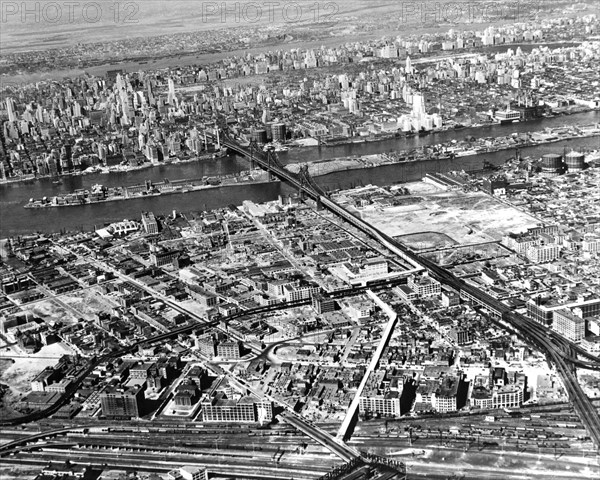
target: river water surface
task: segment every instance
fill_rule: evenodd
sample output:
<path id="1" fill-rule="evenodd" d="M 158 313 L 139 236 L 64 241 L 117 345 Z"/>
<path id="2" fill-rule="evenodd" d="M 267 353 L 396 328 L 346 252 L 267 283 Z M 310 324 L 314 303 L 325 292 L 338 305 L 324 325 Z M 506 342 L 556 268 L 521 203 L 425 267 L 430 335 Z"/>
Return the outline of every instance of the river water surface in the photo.
<path id="1" fill-rule="evenodd" d="M 0 185 L 0 238 L 34 231 L 51 232 L 67 229 L 90 228 L 126 218 L 138 219 L 141 211 L 148 210 L 158 214 L 168 214 L 174 210 L 187 212 L 240 204 L 246 199 L 261 202 L 276 199 L 278 195 L 292 193 L 290 188 L 278 182 L 223 187 L 189 193 L 60 208 L 28 209 L 23 208 L 30 198 L 49 197 L 81 188 L 88 188 L 97 183 L 109 186 L 137 185 L 147 180 L 160 181 L 166 178 L 173 180 L 234 173 L 249 169 L 246 159 L 232 156 L 218 160 L 207 160 L 181 164 L 166 165 L 130 172 L 64 177 L 62 184 L 55 186 L 49 178 L 30 182 Z M 600 112 L 596 111 L 524 123 L 455 130 L 419 137 L 403 138 L 319 148 L 297 148 L 280 154 L 280 161 L 285 164 L 329 159 L 357 155 L 376 154 L 463 139 L 467 136 L 484 137 L 500 136 L 512 133 L 542 130 L 546 127 L 596 123 L 600 122 Z M 498 166 L 515 154 L 513 150 L 496 152 L 457 158 L 452 160 L 409 162 L 365 169 L 336 172 L 317 178 L 318 183 L 329 188 L 344 188 L 359 184 L 374 184 L 379 185 L 418 180 L 427 173 L 440 171 L 480 169 L 485 159 Z M 600 137 L 581 138 L 525 148 L 520 152 L 524 156 L 538 157 L 549 152 L 563 153 L 564 149 L 600 149 Z"/>

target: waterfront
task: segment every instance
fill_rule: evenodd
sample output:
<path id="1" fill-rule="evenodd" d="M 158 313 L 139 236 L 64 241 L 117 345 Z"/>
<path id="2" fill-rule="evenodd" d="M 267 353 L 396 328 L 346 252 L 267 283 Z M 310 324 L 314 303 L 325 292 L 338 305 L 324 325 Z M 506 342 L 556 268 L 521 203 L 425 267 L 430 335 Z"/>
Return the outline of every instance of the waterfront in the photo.
<path id="1" fill-rule="evenodd" d="M 0 207 L 2 214 L 0 225 L 0 237 L 22 234 L 35 230 L 46 232 L 80 228 L 90 229 L 108 222 L 130 218 L 138 219 L 142 210 L 150 210 L 158 214 L 172 213 L 173 208 L 181 212 L 215 208 L 232 204 L 239 205 L 245 199 L 261 202 L 276 199 L 280 193 L 289 194 L 292 190 L 278 182 L 269 184 L 230 186 L 178 195 L 140 199 L 74 207 L 67 209 L 24 209 L 23 205 L 32 197 L 52 196 L 101 183 L 107 186 L 131 185 L 149 180 L 158 182 L 166 178 L 172 180 L 233 173 L 249 169 L 248 161 L 237 157 L 164 166 L 132 172 L 65 177 L 59 186 L 47 179 L 21 184 L 0 185 Z M 497 125 L 481 128 L 468 128 L 434 134 L 424 137 L 398 138 L 376 142 L 343 145 L 332 147 L 294 149 L 280 155 L 283 164 L 320 160 L 353 155 L 367 155 L 436 144 L 466 137 L 497 136 L 565 125 L 596 123 L 600 121 L 599 111 L 516 124 Z M 366 169 L 337 172 L 319 178 L 319 184 L 331 188 L 343 188 L 358 184 L 373 184 L 382 185 L 399 182 L 419 180 L 426 172 L 480 169 L 485 159 L 496 165 L 501 164 L 515 152 L 506 150 L 497 152 L 457 158 L 453 160 L 431 160 L 414 163 L 410 162 Z M 600 137 L 592 137 L 564 141 L 522 149 L 522 155 L 535 157 L 550 152 L 562 153 L 564 149 L 600 149 Z"/>
<path id="2" fill-rule="evenodd" d="M 512 133 L 522 133 L 538 131 L 548 128 L 553 128 L 568 125 L 600 123 L 600 111 L 590 111 L 571 115 L 565 115 L 512 124 L 495 124 L 479 127 L 468 127 L 456 130 L 449 130 L 422 136 L 405 137 L 388 139 L 377 142 L 369 142 L 346 144 L 317 148 L 309 148 L 290 149 L 287 153 L 278 154 L 283 163 L 299 163 L 309 161 L 346 157 L 353 155 L 359 156 L 401 150 L 407 150 L 435 144 L 445 143 L 454 140 L 460 141 L 467 137 L 496 137 L 508 135 Z M 594 148 L 599 148 L 599 141 Z"/>

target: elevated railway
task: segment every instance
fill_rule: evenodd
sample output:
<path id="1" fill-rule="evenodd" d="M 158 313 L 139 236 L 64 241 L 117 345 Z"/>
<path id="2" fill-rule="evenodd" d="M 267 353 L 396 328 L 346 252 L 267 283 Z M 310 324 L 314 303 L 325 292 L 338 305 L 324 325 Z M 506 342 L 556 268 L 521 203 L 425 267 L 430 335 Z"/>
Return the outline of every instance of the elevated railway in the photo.
<path id="1" fill-rule="evenodd" d="M 401 243 L 351 213 L 330 199 L 326 192 L 312 179 L 305 167 L 297 174 L 291 173 L 282 166 L 272 152 L 265 154 L 257 150 L 255 146 L 246 149 L 224 135 L 222 145 L 239 155 L 250 159 L 271 174 L 283 181 L 365 234 L 415 268 L 424 268 L 436 279 L 460 292 L 462 297 L 486 310 L 494 321 L 509 326 L 526 341 L 540 349 L 557 370 L 574 407 L 596 448 L 600 448 L 600 419 L 598 412 L 577 381 L 576 367 L 584 365 L 594 367 L 598 358 L 583 352 L 581 348 L 540 324 L 513 311 L 506 305 L 488 294 L 469 284 L 433 262 L 417 254 Z M 126 354 L 143 344 L 155 343 L 203 326 L 208 327 L 221 321 L 268 311 L 273 308 L 263 307 L 257 309 L 240 312 L 234 316 L 209 322 L 197 323 L 181 327 L 170 332 L 140 341 L 128 347 L 104 354 L 89 365 L 73 384 L 73 388 L 66 392 L 56 404 L 45 410 L 23 417 L 1 421 L 0 426 L 16 425 L 44 418 L 56 412 L 62 406 L 66 404 L 83 379 L 101 362 Z M 366 455 L 357 451 L 301 418 L 288 412 L 281 415 L 284 420 L 326 447 L 332 452 L 347 462 Z M 277 308 L 289 308 L 294 304 L 281 304 Z M 586 361 L 579 360 L 578 356 L 585 356 Z"/>
<path id="2" fill-rule="evenodd" d="M 228 138 L 222 143 L 240 156 L 251 158 L 259 165 L 281 180 L 288 183 L 302 193 L 347 222 L 416 268 L 423 267 L 438 281 L 455 289 L 464 298 L 486 310 L 494 320 L 509 326 L 522 338 L 542 351 L 557 370 L 572 403 L 596 447 L 600 449 L 600 415 L 579 384 L 576 373 L 576 367 L 595 369 L 600 369 L 600 359 L 586 352 L 578 346 L 533 320 L 515 312 L 508 306 L 485 292 L 466 282 L 432 261 L 416 253 L 401 243 L 351 213 L 330 199 L 310 176 L 306 168 L 301 169 L 298 175 L 289 172 L 269 155 L 257 153 L 254 148 L 250 151 Z M 588 361 L 581 361 L 577 356 L 584 356 Z"/>

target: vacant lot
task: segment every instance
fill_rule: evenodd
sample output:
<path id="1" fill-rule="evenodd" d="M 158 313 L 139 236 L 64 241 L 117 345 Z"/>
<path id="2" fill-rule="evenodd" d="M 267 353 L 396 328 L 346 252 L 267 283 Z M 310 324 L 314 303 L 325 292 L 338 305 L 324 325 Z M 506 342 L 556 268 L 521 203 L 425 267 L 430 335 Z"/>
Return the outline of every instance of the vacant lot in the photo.
<path id="1" fill-rule="evenodd" d="M 444 192 L 436 192 L 417 184 L 408 184 L 409 190 L 417 192 L 422 201 L 417 204 L 391 207 L 382 209 L 368 207 L 362 211 L 363 218 L 390 235 L 396 237 L 414 247 L 419 249 L 443 246 L 450 246 L 454 243 L 469 244 L 498 240 L 509 231 L 518 231 L 536 225 L 536 220 L 532 217 L 504 204 L 493 198 L 482 193 Z"/>
<path id="2" fill-rule="evenodd" d="M 0 416 L 5 417 L 14 416 L 16 413 L 13 408 L 20 398 L 26 394 L 31 390 L 31 381 L 45 368 L 49 366 L 54 366 L 63 355 L 73 353 L 70 349 L 61 343 L 57 343 L 43 347 L 38 353 L 31 355 L 25 354 L 15 347 L 11 347 L 3 348 L 2 357 L 0 360 L 0 383 L 7 386 L 8 390 L 5 394 L 0 405 Z"/>

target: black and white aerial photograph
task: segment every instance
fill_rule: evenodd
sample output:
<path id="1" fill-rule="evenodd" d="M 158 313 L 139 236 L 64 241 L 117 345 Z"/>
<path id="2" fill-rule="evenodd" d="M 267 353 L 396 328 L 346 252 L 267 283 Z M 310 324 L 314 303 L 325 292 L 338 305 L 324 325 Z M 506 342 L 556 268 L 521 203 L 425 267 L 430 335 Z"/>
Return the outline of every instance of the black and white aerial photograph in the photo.
<path id="1" fill-rule="evenodd" d="M 0 480 L 600 480 L 600 4 L 587 0 L 0 0 Z"/>

